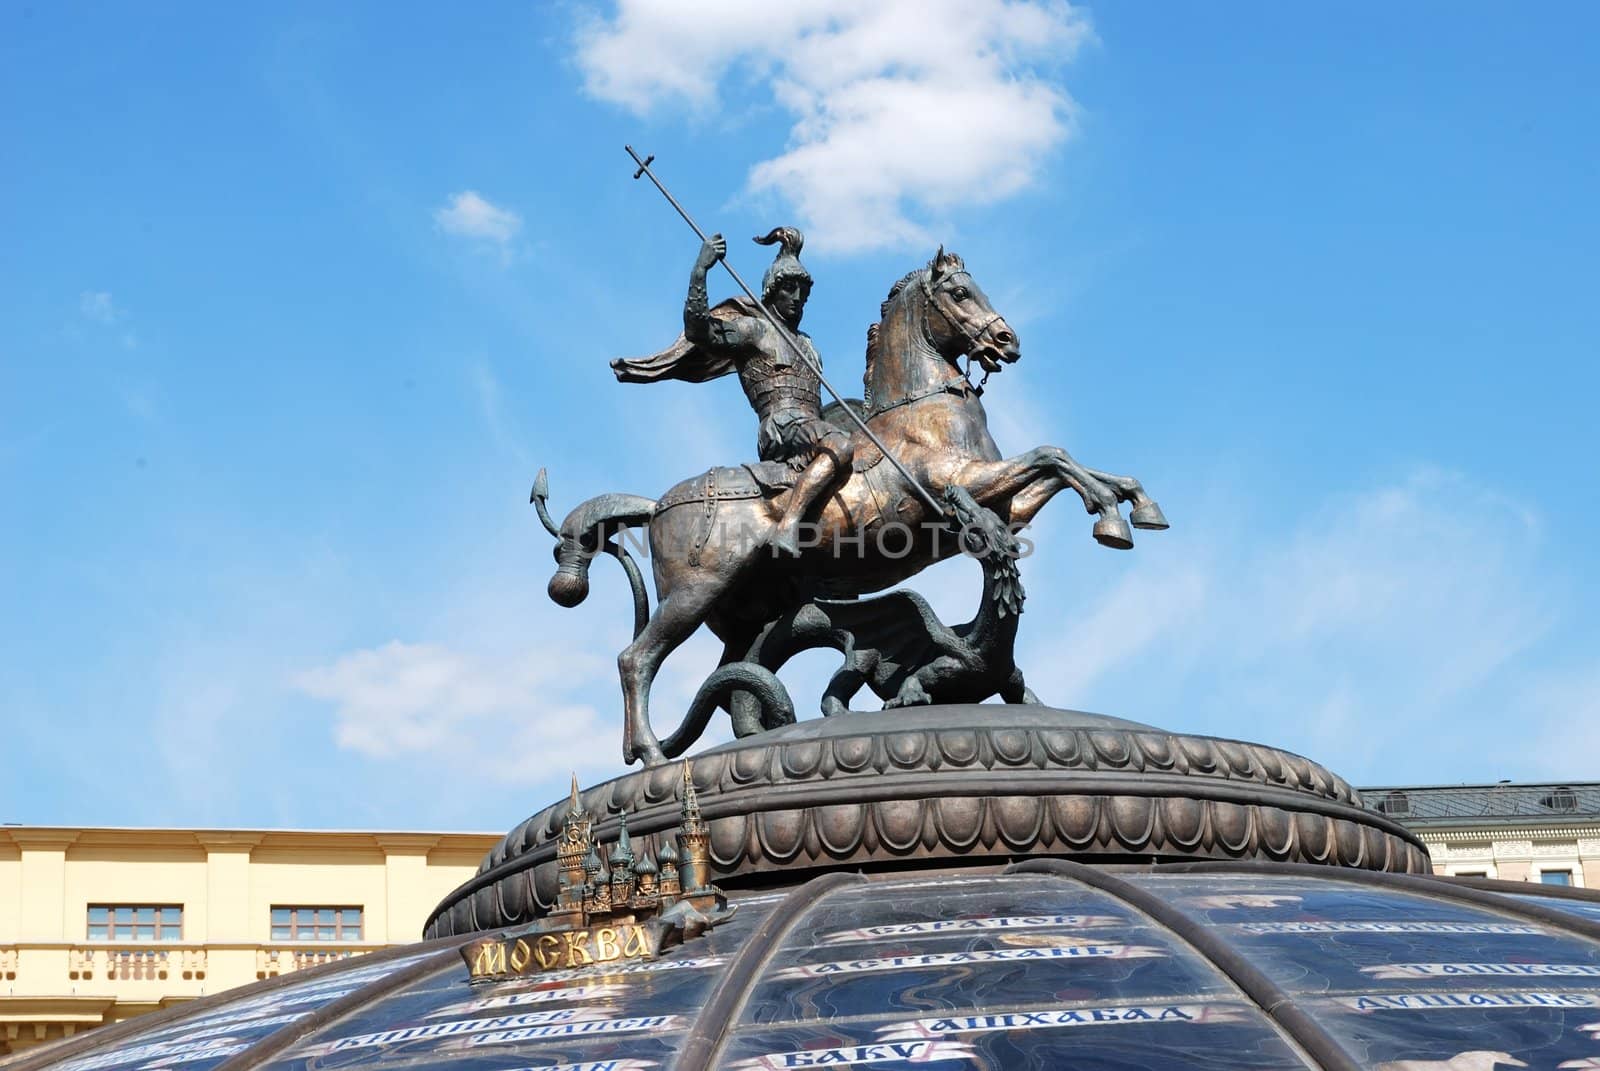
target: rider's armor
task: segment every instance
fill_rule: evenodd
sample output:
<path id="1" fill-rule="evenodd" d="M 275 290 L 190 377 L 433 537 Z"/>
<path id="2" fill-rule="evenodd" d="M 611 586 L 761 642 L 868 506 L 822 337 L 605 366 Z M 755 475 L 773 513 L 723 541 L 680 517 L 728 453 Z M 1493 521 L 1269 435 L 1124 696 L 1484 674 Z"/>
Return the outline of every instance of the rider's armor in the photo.
<path id="1" fill-rule="evenodd" d="M 787 462 L 792 468 L 803 469 L 820 448 L 827 448 L 838 454 L 847 435 L 821 418 L 819 358 L 807 335 L 796 332 L 795 336 L 809 361 L 795 358 L 788 354 L 754 350 L 740 363 L 738 373 L 744 392 L 760 419 L 757 441 L 758 454 L 762 460 Z"/>

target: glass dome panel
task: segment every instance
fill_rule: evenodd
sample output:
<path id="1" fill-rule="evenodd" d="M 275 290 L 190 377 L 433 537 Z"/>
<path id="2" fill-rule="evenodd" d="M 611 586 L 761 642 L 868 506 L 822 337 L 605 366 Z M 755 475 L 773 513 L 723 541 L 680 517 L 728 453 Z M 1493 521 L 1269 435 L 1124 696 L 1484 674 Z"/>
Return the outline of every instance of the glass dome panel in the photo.
<path id="1" fill-rule="evenodd" d="M 57 1049 L 0 1065 L 73 1071 L 318 1071 L 444 1068 L 495 1071 L 517 1068 L 654 1071 L 842 1066 L 977 1069 L 1372 1068 L 1378 1071 L 1487 1071 L 1494 1067 L 1600 1068 L 1600 942 L 1593 938 L 1600 897 L 1584 892 L 1545 896 L 1522 887 L 1313 870 L 1223 864 L 1192 868 L 1070 868 L 1044 873 L 1005 873 L 996 868 L 857 878 L 820 893 L 802 885 L 730 898 L 739 908 L 728 921 L 648 961 L 593 966 L 471 985 L 456 938 L 270 980 L 239 994 L 73 1039 Z"/>

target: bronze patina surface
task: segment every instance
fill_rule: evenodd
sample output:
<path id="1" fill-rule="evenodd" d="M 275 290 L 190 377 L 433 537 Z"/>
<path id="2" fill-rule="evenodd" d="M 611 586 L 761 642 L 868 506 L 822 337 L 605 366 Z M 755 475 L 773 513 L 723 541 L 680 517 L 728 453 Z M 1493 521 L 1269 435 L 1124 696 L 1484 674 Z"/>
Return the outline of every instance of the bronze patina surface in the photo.
<path id="1" fill-rule="evenodd" d="M 707 828 L 711 878 L 732 891 L 821 868 L 972 863 L 1047 854 L 1102 861 L 1266 860 L 1407 873 L 1428 872 L 1427 850 L 1405 827 L 1364 807 L 1358 794 L 1342 779 L 1307 758 L 1260 744 L 1171 732 L 1115 718 L 1030 705 L 966 705 L 845 714 L 787 726 L 705 751 L 694 759 L 694 783 Z M 518 824 L 486 858 L 477 875 L 440 904 L 428 925 L 430 938 L 518 924 L 549 912 L 559 897 L 559 843 L 569 804 L 563 801 Z M 633 771 L 583 793 L 583 808 L 596 815 L 596 836 L 614 837 L 624 822 L 638 845 L 677 828 L 683 784 L 676 765 Z"/>
<path id="2" fill-rule="evenodd" d="M 678 826 L 651 839 L 656 843 L 636 852 L 623 814 L 619 816 L 615 844 L 608 853 L 594 837 L 592 815 L 583 807 L 575 775 L 556 844 L 556 892 L 549 911 L 528 928 L 481 939 L 460 947 L 473 983 L 502 981 L 517 976 L 632 960 L 647 960 L 729 918 L 733 912 L 721 890 L 708 882 L 708 830 L 701 814 L 690 765 L 684 764 Z"/>
<path id="3" fill-rule="evenodd" d="M 705 239 L 691 272 L 680 339 L 654 356 L 612 362 L 622 382 L 692 381 L 737 374 L 758 419 L 755 460 L 690 477 L 656 498 L 610 493 L 581 502 L 558 527 L 557 568 L 548 590 L 555 602 L 574 607 L 587 596 L 589 562 L 602 550 L 622 560 L 634 585 L 636 635 L 618 659 L 623 695 L 623 761 L 659 764 L 693 744 L 707 721 L 706 704 L 725 706 L 741 736 L 791 721 L 794 711 L 775 683 L 771 636 L 820 599 L 852 599 L 893 586 L 939 561 L 967 551 L 1016 557 L 1015 542 L 987 538 L 985 517 L 1015 533 L 1060 491 L 1072 489 L 1096 518 L 1092 533 L 1104 546 L 1130 548 L 1132 527 L 1165 529 L 1167 520 L 1137 479 L 1084 467 L 1060 447 L 1044 446 L 1005 459 L 989 433 L 980 384 L 968 377 L 974 364 L 988 377 L 1021 357 L 1020 341 L 957 255 L 943 251 L 893 284 L 868 335 L 863 398 L 823 407 L 821 357 L 799 329 L 812 279 L 798 259 L 804 241 L 796 227 L 778 227 L 757 241 L 780 245 L 758 301 L 750 294 L 710 307 L 705 276 L 727 251 L 720 235 Z M 842 671 L 895 705 L 1002 697 L 1014 703 L 1029 697 L 1010 655 L 1011 634 L 985 648 L 950 643 L 950 630 L 920 613 L 898 615 L 904 626 L 925 631 L 926 643 L 900 629 L 870 640 L 843 622 L 849 614 L 823 609 L 832 643 L 848 655 Z M 704 624 L 724 642 L 723 668 L 682 725 L 662 740 L 649 719 L 649 689 L 664 659 Z M 628 529 L 647 531 L 657 604 L 653 612 L 625 544 Z M 823 707 L 834 713 L 849 699 L 838 677 Z M 996 588 L 986 583 L 986 609 L 1014 616 L 1020 607 L 992 603 Z M 544 516 L 545 483 L 542 474 L 533 494 Z M 900 660 L 914 648 L 925 655 L 918 663 Z"/>

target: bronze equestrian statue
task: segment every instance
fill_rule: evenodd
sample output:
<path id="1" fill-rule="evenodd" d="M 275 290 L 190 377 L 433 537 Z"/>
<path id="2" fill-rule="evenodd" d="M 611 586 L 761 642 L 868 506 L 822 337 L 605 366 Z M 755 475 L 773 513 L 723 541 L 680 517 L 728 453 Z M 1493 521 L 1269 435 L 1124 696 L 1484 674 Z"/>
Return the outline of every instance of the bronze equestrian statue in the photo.
<path id="1" fill-rule="evenodd" d="M 884 589 L 959 551 L 958 541 L 932 497 L 956 486 L 1015 528 L 1027 524 L 1056 493 L 1071 488 L 1096 518 L 1092 533 L 1104 546 L 1131 548 L 1130 528 L 1165 529 L 1167 520 L 1137 480 L 1084 467 L 1059 447 L 1044 446 L 1004 459 L 989 434 L 983 404 L 959 363 L 964 358 L 992 374 L 1021 357 L 1018 339 L 955 254 L 940 250 L 928 264 L 909 273 L 891 289 L 868 343 L 864 401 L 850 404 L 869 431 L 830 421 L 851 443 L 842 448 L 832 430 L 815 427 L 810 398 L 788 388 L 810 379 L 787 371 L 782 391 L 761 393 L 760 373 L 741 379 L 763 419 L 786 415 L 766 453 L 778 459 L 715 469 L 677 484 L 658 500 L 623 494 L 601 495 L 578 506 L 563 520 L 550 596 L 561 605 L 575 606 L 587 596 L 589 562 L 598 551 L 617 553 L 617 534 L 626 528 L 647 527 L 658 605 L 618 660 L 624 699 L 624 761 L 657 764 L 667 759 L 649 718 L 649 689 L 664 659 L 704 623 L 725 643 L 724 663 L 743 661 L 768 624 L 815 597 L 847 598 Z M 685 308 L 685 339 L 657 358 L 622 364 L 631 376 L 649 365 L 729 371 L 756 360 L 766 369 L 765 336 L 749 333 L 750 304 L 733 301 L 709 310 L 710 328 L 696 310 Z M 689 337 L 690 320 L 699 339 L 717 337 L 719 319 L 733 324 L 723 345 Z M 807 518 L 808 537 L 786 551 L 796 518 Z M 803 301 L 770 311 L 797 318 Z M 854 456 L 846 478 L 839 457 Z M 784 301 L 779 288 L 768 291 L 775 305 Z M 888 465 L 875 440 L 894 453 Z M 1118 508 L 1124 501 L 1133 507 L 1126 521 Z M 806 459 L 798 476 L 788 461 Z"/>

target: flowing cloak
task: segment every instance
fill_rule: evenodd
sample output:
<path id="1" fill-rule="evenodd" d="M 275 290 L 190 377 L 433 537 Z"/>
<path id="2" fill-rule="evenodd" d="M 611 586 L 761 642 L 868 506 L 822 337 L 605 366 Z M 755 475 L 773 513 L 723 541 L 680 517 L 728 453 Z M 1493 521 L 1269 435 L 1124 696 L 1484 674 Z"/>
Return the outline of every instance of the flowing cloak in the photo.
<path id="1" fill-rule="evenodd" d="M 673 379 L 699 383 L 705 382 L 737 371 L 735 355 L 725 350 L 719 352 L 690 341 L 681 332 L 676 341 L 667 348 L 647 357 L 613 359 L 610 365 L 620 383 L 644 383 Z M 762 315 L 755 303 L 742 295 L 721 302 L 709 311 L 713 320 L 723 321 Z"/>

